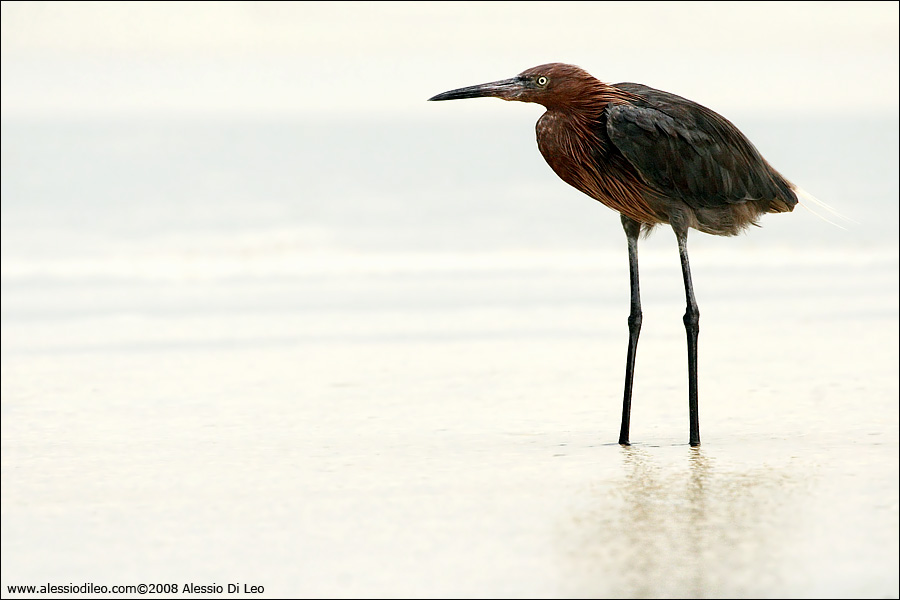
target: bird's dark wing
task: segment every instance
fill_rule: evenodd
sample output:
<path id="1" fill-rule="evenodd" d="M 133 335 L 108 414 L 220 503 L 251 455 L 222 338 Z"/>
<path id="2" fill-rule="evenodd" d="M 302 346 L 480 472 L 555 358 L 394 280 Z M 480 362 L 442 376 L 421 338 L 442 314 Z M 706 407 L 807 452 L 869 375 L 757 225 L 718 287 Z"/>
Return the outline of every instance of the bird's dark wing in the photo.
<path id="1" fill-rule="evenodd" d="M 636 95 L 639 99 L 629 104 L 610 105 L 607 109 L 606 131 L 614 145 L 636 169 L 647 185 L 663 195 L 681 200 L 694 207 L 712 207 L 745 202 L 749 200 L 775 201 L 784 198 L 791 206 L 797 201 L 787 181 L 768 164 L 744 135 L 730 122 L 713 111 L 679 96 L 638 84 L 622 83 L 615 86 Z"/>

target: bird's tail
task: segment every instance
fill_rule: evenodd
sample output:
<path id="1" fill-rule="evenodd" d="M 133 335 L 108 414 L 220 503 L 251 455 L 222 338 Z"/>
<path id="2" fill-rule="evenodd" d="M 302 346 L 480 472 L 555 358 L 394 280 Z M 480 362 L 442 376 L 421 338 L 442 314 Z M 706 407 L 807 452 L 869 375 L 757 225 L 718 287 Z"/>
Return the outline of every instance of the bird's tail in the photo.
<path id="1" fill-rule="evenodd" d="M 847 229 L 836 221 L 842 221 L 857 224 L 858 223 L 840 213 L 811 194 L 807 192 L 798 186 L 792 184 L 791 187 L 798 199 L 798 203 L 810 212 L 821 219 L 841 229 Z M 821 213 L 810 206 L 815 206 L 823 212 Z M 829 214 L 826 217 L 823 213 Z"/>

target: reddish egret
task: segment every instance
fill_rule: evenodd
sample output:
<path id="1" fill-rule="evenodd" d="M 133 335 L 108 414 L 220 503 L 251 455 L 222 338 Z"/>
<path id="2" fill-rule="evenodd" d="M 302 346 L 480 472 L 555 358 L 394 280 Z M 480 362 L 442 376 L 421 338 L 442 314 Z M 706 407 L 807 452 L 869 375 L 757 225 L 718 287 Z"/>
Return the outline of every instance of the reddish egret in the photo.
<path id="1" fill-rule="evenodd" d="M 432 97 L 431 101 L 489 97 L 541 104 L 547 109 L 536 124 L 538 148 L 549 165 L 563 181 L 620 213 L 627 240 L 630 274 L 631 305 L 622 419 L 619 444 L 628 445 L 634 365 L 642 317 L 639 288 L 637 245 L 640 233 L 648 234 L 657 224 L 669 224 L 675 232 L 679 249 L 687 306 L 683 320 L 687 336 L 689 397 L 689 445 L 700 445 L 698 406 L 697 351 L 699 312 L 692 285 L 686 237 L 690 227 L 709 234 L 731 236 L 754 224 L 765 213 L 790 212 L 796 206 L 798 189 L 775 170 L 733 124 L 710 109 L 673 94 L 635 83 L 605 84 L 577 66 L 553 63 L 531 68 L 510 79 L 452 90 Z"/>

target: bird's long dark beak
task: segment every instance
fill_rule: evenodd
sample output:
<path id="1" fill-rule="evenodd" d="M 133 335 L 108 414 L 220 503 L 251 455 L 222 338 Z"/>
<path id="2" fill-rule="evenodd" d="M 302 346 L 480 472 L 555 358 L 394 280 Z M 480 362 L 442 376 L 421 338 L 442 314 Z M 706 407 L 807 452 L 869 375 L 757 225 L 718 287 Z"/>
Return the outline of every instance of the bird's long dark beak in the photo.
<path id="1" fill-rule="evenodd" d="M 436 101 L 462 99 L 484 97 L 495 97 L 507 100 L 515 100 L 524 89 L 523 81 L 518 78 L 509 79 L 451 90 L 431 97 L 428 101 Z"/>

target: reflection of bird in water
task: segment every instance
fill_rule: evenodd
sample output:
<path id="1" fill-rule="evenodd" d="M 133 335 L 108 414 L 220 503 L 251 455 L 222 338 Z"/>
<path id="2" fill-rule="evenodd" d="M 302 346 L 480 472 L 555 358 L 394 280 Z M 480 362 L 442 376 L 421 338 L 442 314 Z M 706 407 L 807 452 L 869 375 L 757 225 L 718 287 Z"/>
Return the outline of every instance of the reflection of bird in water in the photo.
<path id="1" fill-rule="evenodd" d="M 783 552 L 806 526 L 800 514 L 807 501 L 808 490 L 779 469 L 768 466 L 729 470 L 699 448 L 691 448 L 689 456 L 636 446 L 622 447 L 622 478 L 598 480 L 577 497 L 577 506 L 570 518 L 564 521 L 558 538 L 567 570 L 565 595 L 573 597 L 755 597 L 771 595 L 798 577 Z"/>
<path id="2" fill-rule="evenodd" d="M 687 336 L 689 375 L 689 440 L 692 447 L 700 444 L 698 408 L 697 351 L 699 312 L 693 289 L 687 251 L 687 235 L 690 228 L 714 235 L 735 235 L 767 213 L 790 212 L 797 203 L 799 189 L 779 174 L 732 123 L 711 110 L 676 95 L 635 83 L 605 84 L 576 66 L 554 63 L 528 69 L 514 78 L 454 90 L 433 96 L 430 101 L 490 97 L 542 104 L 547 109 L 537 124 L 538 147 L 549 165 L 565 182 L 620 213 L 627 240 L 630 268 L 631 306 L 620 444 L 628 445 L 634 364 L 642 317 L 639 288 L 637 245 L 639 234 L 661 224 L 669 224 L 677 236 L 687 303 L 684 320 Z"/>

